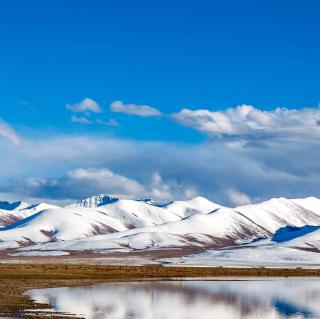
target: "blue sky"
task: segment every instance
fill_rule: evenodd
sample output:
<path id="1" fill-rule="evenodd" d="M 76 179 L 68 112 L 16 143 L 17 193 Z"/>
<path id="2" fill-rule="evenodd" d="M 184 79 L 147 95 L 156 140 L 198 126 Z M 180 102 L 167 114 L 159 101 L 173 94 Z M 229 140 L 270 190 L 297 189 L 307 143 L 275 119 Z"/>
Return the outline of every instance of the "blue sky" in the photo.
<path id="1" fill-rule="evenodd" d="M 130 197 L 153 196 L 161 200 L 190 197 L 195 194 L 202 194 L 214 200 L 231 205 L 264 199 L 273 196 L 297 197 L 320 194 L 317 178 L 320 171 L 317 161 L 320 152 L 318 143 L 320 54 L 319 1 L 232 1 L 194 0 L 186 1 L 67 1 L 3 0 L 0 4 L 0 136 L 5 158 L 2 164 L 5 171 L 0 180 L 0 190 L 4 199 L 14 198 L 68 201 L 103 191 Z M 86 109 L 78 113 L 74 107 L 86 98 L 98 105 L 98 110 Z M 121 112 L 113 110 L 109 105 L 120 100 Z M 137 183 L 135 191 L 120 188 L 132 182 Z M 90 185 L 83 191 L 70 192 L 70 187 L 83 189 L 83 184 Z M 74 174 L 86 171 L 85 177 L 75 180 Z M 237 111 L 237 105 L 250 105 L 253 109 L 243 107 Z M 157 111 L 146 112 L 145 106 Z M 30 187 L 31 179 L 37 187 Z M 106 176 L 98 183 L 99 176 Z M 308 153 L 308 159 L 300 155 Z M 274 111 L 281 106 L 283 111 Z"/>

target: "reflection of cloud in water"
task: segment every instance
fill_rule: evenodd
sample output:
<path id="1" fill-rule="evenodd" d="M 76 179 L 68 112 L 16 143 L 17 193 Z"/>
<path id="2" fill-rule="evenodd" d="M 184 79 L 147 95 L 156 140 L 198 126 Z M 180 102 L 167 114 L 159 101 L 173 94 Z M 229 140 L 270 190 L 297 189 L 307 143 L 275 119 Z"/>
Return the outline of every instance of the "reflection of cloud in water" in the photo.
<path id="1" fill-rule="evenodd" d="M 50 304 L 55 311 L 71 313 L 81 315 L 91 319 L 165 319 L 169 318 L 180 319 L 193 319 L 197 318 L 208 319 L 216 318 L 233 319 L 241 318 L 245 319 L 312 318 L 320 318 L 320 282 L 316 279 L 278 279 L 273 281 L 192 281 L 170 282 L 118 283 L 113 283 L 83 287 L 41 289 L 29 291 L 28 295 L 39 302 Z"/>

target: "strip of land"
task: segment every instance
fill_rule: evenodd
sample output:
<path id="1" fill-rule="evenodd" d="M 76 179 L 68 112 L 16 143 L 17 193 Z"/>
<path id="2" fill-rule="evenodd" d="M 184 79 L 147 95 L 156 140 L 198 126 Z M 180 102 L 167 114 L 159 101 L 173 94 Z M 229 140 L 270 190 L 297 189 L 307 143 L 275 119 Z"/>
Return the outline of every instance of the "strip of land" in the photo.
<path id="1" fill-rule="evenodd" d="M 288 277 L 292 276 L 299 277 L 316 277 L 320 276 L 320 269 L 295 269 L 265 268 L 225 268 L 219 267 L 215 268 L 211 267 L 167 267 L 159 265 L 131 266 L 82 265 L 52 264 L 54 265 L 11 264 L 0 264 L 0 317 L 31 317 L 36 314 L 28 310 L 33 310 L 37 309 L 37 318 L 43 317 L 48 318 L 49 315 L 41 314 L 41 310 L 49 307 L 48 305 L 38 304 L 33 301 L 24 295 L 24 292 L 30 289 L 82 285 L 106 282 L 115 282 L 155 280 L 168 280 L 190 278 L 231 277 L 251 277 L 255 276 L 260 277 Z"/>

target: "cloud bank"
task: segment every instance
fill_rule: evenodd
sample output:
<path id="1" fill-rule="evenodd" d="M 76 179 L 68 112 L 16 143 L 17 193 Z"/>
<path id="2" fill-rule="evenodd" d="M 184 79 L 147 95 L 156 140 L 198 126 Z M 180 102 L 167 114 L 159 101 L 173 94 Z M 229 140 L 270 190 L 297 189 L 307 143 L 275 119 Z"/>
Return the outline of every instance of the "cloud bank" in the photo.
<path id="1" fill-rule="evenodd" d="M 307 108 L 296 110 L 294 109 L 280 108 L 270 111 L 263 111 L 248 105 L 241 105 L 234 108 L 230 108 L 224 111 L 211 111 L 204 109 L 195 110 L 183 109 L 180 112 L 172 114 L 172 119 L 180 124 L 194 128 L 199 131 L 210 135 L 224 137 L 238 137 L 248 139 L 277 138 L 295 138 L 299 139 L 310 138 L 320 138 L 320 108 Z"/>
<path id="2" fill-rule="evenodd" d="M 196 190 L 177 183 L 173 181 L 169 182 L 164 182 L 162 178 L 158 172 L 154 172 L 149 179 L 145 180 L 143 184 L 135 180 L 119 174 L 117 174 L 106 168 L 78 168 L 67 172 L 67 174 L 59 178 L 27 178 L 26 180 L 16 181 L 6 187 L 18 194 L 22 194 L 32 198 L 47 198 L 59 200 L 75 200 L 102 193 L 106 193 L 114 197 L 138 199 L 151 198 L 159 202 L 165 202 L 179 198 L 189 198 L 198 194 Z"/>
<path id="3" fill-rule="evenodd" d="M 103 136 L 73 136 L 63 135 L 35 139 L 24 138 L 24 143 L 18 148 L 8 148 L 0 141 L 0 147 L 7 150 L 2 155 L 2 173 L 0 177 L 0 193 L 20 194 L 20 198 L 26 200 L 31 197 L 56 199 L 57 203 L 61 201 L 78 199 L 102 192 L 111 192 L 118 195 L 122 194 L 132 197 L 149 197 L 162 201 L 187 198 L 195 194 L 203 195 L 219 203 L 227 205 L 244 204 L 249 201 L 255 202 L 273 197 L 283 196 L 293 198 L 313 195 L 320 196 L 320 142 L 308 139 L 303 143 L 290 142 L 271 139 L 265 148 L 247 145 L 243 147 L 235 147 L 220 140 L 194 144 L 183 144 L 168 142 L 151 142 L 120 139 Z M 119 181 L 121 176 L 131 187 L 125 188 Z M 98 175 L 102 175 L 101 182 Z"/>

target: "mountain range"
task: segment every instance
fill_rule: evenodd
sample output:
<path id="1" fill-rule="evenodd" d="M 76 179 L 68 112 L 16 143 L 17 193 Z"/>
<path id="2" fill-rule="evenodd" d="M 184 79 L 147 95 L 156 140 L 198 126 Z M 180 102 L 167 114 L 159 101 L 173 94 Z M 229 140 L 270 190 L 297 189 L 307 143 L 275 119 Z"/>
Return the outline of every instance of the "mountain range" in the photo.
<path id="1" fill-rule="evenodd" d="M 298 199 L 274 198 L 264 202 L 231 208 L 219 205 L 203 197 L 198 197 L 183 201 L 175 201 L 161 206 L 150 200 L 136 200 L 120 199 L 101 194 L 64 207 L 55 206 L 44 203 L 37 204 L 0 202 L 0 249 L 12 255 L 25 255 L 29 256 L 46 255 L 64 255 L 77 252 L 112 253 L 168 250 L 180 252 L 188 249 L 188 255 L 165 261 L 166 262 L 200 264 L 223 262 L 227 264 L 237 261 L 248 262 L 263 262 L 304 263 L 315 264 L 320 263 L 320 199 L 313 197 Z"/>

